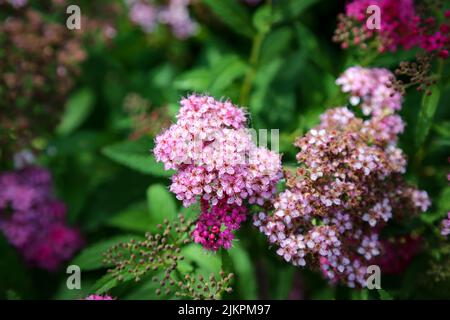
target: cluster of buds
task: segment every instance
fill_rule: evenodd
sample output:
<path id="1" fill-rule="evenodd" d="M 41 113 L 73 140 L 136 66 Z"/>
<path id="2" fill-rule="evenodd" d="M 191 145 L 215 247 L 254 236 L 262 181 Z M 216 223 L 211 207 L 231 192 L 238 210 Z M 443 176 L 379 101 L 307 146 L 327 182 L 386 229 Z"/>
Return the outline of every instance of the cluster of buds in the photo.
<path id="1" fill-rule="evenodd" d="M 31 9 L 26 9 L 8 17 L 0 23 L 0 47 L 9 49 L 2 54 L 0 61 L 0 69 L 2 73 L 0 77 L 0 107 L 2 111 L 0 115 L 0 156 L 11 156 L 16 151 L 28 146 L 32 138 L 39 134 L 46 133 L 57 124 L 67 95 L 74 83 L 74 77 L 80 73 L 79 64 L 84 60 L 86 55 L 81 46 L 81 35 L 76 32 L 71 32 L 62 24 L 47 22 L 40 13 Z"/>
<path id="2" fill-rule="evenodd" d="M 366 285 L 366 269 L 382 252 L 383 248 L 379 239 L 379 233 L 389 220 L 404 218 L 415 213 L 425 211 L 430 204 L 427 194 L 410 186 L 403 180 L 402 175 L 405 171 L 406 161 L 401 150 L 396 147 L 397 136 L 400 130 L 389 125 L 394 112 L 399 108 L 398 101 L 389 95 L 382 95 L 385 99 L 374 99 L 374 92 L 378 92 L 372 82 L 359 81 L 362 77 L 357 77 L 354 81 L 339 81 L 345 91 L 361 99 L 361 106 L 367 108 L 367 114 L 373 116 L 367 120 L 359 118 L 346 107 L 331 109 L 322 115 L 320 124 L 294 143 L 300 150 L 297 156 L 300 166 L 295 173 L 286 172 L 287 188 L 273 202 L 274 212 L 272 216 L 262 212 L 254 216 L 254 224 L 268 237 L 270 242 L 278 247 L 277 253 L 287 261 L 297 266 L 309 265 L 320 269 L 331 282 L 341 281 L 351 287 Z M 388 71 L 360 69 L 364 73 L 386 73 L 383 78 L 388 76 Z M 355 74 L 353 68 L 351 74 Z"/>
<path id="3" fill-rule="evenodd" d="M 191 95 L 181 101 L 181 107 L 177 116 L 177 122 L 157 137 L 154 152 L 157 161 L 163 162 L 166 169 L 174 169 L 178 171 L 172 176 L 172 182 L 170 189 L 186 207 L 202 199 L 202 213 L 197 230 L 202 231 L 193 234 L 197 242 L 203 243 L 206 249 L 216 250 L 220 247 L 229 247 L 229 240 L 225 240 L 215 244 L 202 240 L 204 231 L 209 232 L 209 227 L 217 226 L 221 231 L 224 226 L 228 230 L 235 230 L 240 226 L 235 223 L 245 220 L 241 217 L 245 212 L 244 201 L 254 204 L 262 205 L 273 196 L 276 190 L 276 185 L 282 175 L 280 155 L 263 147 L 258 147 L 253 140 L 250 131 L 245 127 L 246 117 L 243 109 L 239 108 L 228 101 L 224 102 L 218 101 L 211 97 L 205 96 Z M 213 235 L 214 239 L 219 240 L 223 237 Z M 227 219 L 233 221 L 228 224 Z"/>
<path id="4" fill-rule="evenodd" d="M 362 49 L 368 49 L 368 40 L 373 37 L 373 30 L 369 30 L 366 28 L 362 27 L 360 22 L 344 14 L 340 13 L 337 17 L 338 22 L 337 27 L 333 36 L 332 40 L 337 43 L 340 43 L 342 48 L 345 49 L 349 48 L 351 45 L 360 47 Z"/>
<path id="5" fill-rule="evenodd" d="M 408 79 L 406 84 L 405 82 L 399 79 L 392 80 L 392 85 L 394 89 L 404 95 L 407 88 L 413 86 L 417 86 L 417 90 L 425 92 L 427 95 L 431 95 L 430 87 L 438 82 L 431 74 L 433 57 L 429 54 L 421 52 L 423 53 L 417 53 L 415 61 L 401 61 L 398 67 L 395 71 L 396 76 L 404 76 Z"/>
<path id="6" fill-rule="evenodd" d="M 201 275 L 194 275 L 186 274 L 183 281 L 178 281 L 178 284 L 173 280 L 168 281 L 170 286 L 176 287 L 175 297 L 186 298 L 197 300 L 217 300 L 221 298 L 224 293 L 231 293 L 233 289 L 229 286 L 234 277 L 233 273 L 226 274 L 222 269 L 217 276 L 213 272 L 207 277 Z M 166 294 L 170 293 L 170 287 L 165 290 Z M 158 289 L 157 294 L 161 293 L 160 289 Z"/>
<path id="7" fill-rule="evenodd" d="M 103 263 L 114 266 L 107 271 L 118 281 L 128 281 L 133 280 L 137 282 L 143 279 L 152 273 L 161 274 L 163 276 L 154 276 L 152 281 L 159 282 L 159 288 L 154 292 L 158 295 L 162 294 L 193 298 L 212 299 L 219 298 L 222 293 L 230 290 L 228 286 L 232 276 L 221 273 L 218 281 L 213 274 L 207 283 L 201 276 L 187 275 L 182 280 L 178 275 L 177 268 L 180 262 L 185 260 L 180 248 L 192 242 L 189 236 L 193 228 L 194 222 L 190 220 L 186 221 L 183 215 L 178 215 L 178 221 L 170 222 L 166 219 L 163 224 L 157 225 L 161 232 L 155 234 L 147 233 L 144 240 L 137 240 L 131 239 L 129 242 L 116 244 L 105 253 Z"/>
<path id="8" fill-rule="evenodd" d="M 130 135 L 130 139 L 134 140 L 147 135 L 154 137 L 163 128 L 170 126 L 170 118 L 166 107 L 153 108 L 148 100 L 135 93 L 130 93 L 125 97 L 124 104 L 124 111 L 130 116 L 132 123 L 132 132 Z"/>

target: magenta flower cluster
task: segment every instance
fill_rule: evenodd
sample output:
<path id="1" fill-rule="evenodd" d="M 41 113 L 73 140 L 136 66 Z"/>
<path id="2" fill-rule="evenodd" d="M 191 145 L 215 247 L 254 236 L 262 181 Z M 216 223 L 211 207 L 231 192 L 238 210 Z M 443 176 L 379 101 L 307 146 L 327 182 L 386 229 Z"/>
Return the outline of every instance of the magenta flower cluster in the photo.
<path id="1" fill-rule="evenodd" d="M 254 216 L 254 223 L 269 239 L 272 244 L 278 247 L 277 253 L 287 261 L 297 266 L 309 265 L 320 269 L 331 282 L 341 281 L 351 287 L 365 286 L 367 266 L 383 251 L 378 234 L 389 220 L 426 210 L 430 204 L 427 194 L 406 184 L 401 175 L 405 172 L 406 161 L 402 152 L 396 145 L 397 135 L 401 130 L 390 128 L 384 121 L 399 109 L 398 100 L 382 99 L 375 98 L 373 93 L 386 90 L 383 83 L 377 83 L 384 88 L 376 88 L 374 83 L 365 81 L 357 74 L 347 78 L 356 80 L 339 81 L 344 86 L 343 90 L 360 99 L 360 104 L 372 117 L 367 120 L 359 118 L 346 107 L 331 109 L 322 115 L 320 124 L 294 143 L 300 150 L 296 157 L 301 166 L 293 173 L 286 173 L 287 187 L 273 202 L 274 211 L 272 215 L 262 212 Z M 361 69 L 355 69 L 365 73 L 388 74 L 389 71 Z M 391 130 L 387 135 L 383 130 Z"/>
<path id="2" fill-rule="evenodd" d="M 364 32 L 370 35 L 377 33 L 379 36 L 381 44 L 380 51 L 395 51 L 400 47 L 407 49 L 417 46 L 429 52 L 436 52 L 442 58 L 447 58 L 449 54 L 450 40 L 450 26 L 447 21 L 439 25 L 435 18 L 420 17 L 417 12 L 413 0 L 353 0 L 346 5 L 346 15 L 360 22 L 363 26 Z M 380 21 L 381 23 L 380 30 L 368 30 L 366 26 L 367 14 L 366 15 L 367 8 L 371 5 L 377 5 L 380 9 L 381 17 Z M 450 18 L 450 12 L 445 12 L 446 19 Z"/>
<path id="3" fill-rule="evenodd" d="M 240 225 L 246 218 L 247 210 L 245 206 L 237 206 L 228 204 L 226 200 L 222 199 L 215 205 L 211 206 L 207 200 L 201 200 L 201 212 L 194 230 L 192 234 L 195 243 L 199 243 L 205 248 L 212 251 L 217 251 L 222 247 L 226 249 L 232 248 L 231 247 L 234 236 L 233 231 L 239 229 Z"/>
<path id="4" fill-rule="evenodd" d="M 212 213 L 221 213 L 226 207 L 229 215 L 235 208 L 240 214 L 245 200 L 252 204 L 262 205 L 271 198 L 275 191 L 277 183 L 282 176 L 280 155 L 263 147 L 258 147 L 252 139 L 251 132 L 245 127 L 246 117 L 244 110 L 234 105 L 229 101 L 222 102 L 207 96 L 192 95 L 180 101 L 181 107 L 177 116 L 177 122 L 157 137 L 154 152 L 157 161 L 163 162 L 166 169 L 173 169 L 177 171 L 172 177 L 172 182 L 170 189 L 185 206 L 191 205 L 199 199 L 208 202 Z M 211 209 L 218 205 L 222 206 L 220 210 Z"/>
<path id="5" fill-rule="evenodd" d="M 142 28 L 146 33 L 152 33 L 158 24 L 163 24 L 169 26 L 174 36 L 180 39 L 185 39 L 195 34 L 197 27 L 196 23 L 190 18 L 188 7 L 191 0 L 170 0 L 167 5 L 163 6 L 155 4 L 153 1 L 145 0 L 126 0 L 129 7 L 129 15 L 131 21 Z"/>
<path id="6" fill-rule="evenodd" d="M 61 263 L 71 257 L 82 245 L 82 240 L 78 231 L 68 226 L 65 221 L 66 209 L 64 203 L 55 199 L 52 193 L 52 183 L 50 174 L 47 170 L 37 167 L 28 167 L 17 171 L 6 172 L 0 175 L 0 229 L 11 244 L 17 248 L 27 262 L 38 267 L 51 271 L 57 270 Z"/>

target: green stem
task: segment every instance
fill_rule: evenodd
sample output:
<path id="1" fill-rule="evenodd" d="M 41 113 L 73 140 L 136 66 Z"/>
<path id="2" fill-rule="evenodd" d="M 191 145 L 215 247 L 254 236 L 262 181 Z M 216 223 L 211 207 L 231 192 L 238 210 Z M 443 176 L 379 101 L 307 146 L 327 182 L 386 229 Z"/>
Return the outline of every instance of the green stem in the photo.
<path id="1" fill-rule="evenodd" d="M 243 84 L 241 88 L 240 97 L 240 106 L 247 106 L 249 101 L 250 93 L 251 92 L 259 61 L 260 53 L 263 41 L 266 33 L 260 33 L 257 33 L 253 40 L 249 62 L 249 67 L 246 73 Z"/>
<path id="2" fill-rule="evenodd" d="M 423 142 L 416 152 L 414 159 L 414 167 L 415 167 L 417 171 L 420 167 L 426 153 L 425 146 L 427 145 L 424 143 Z M 437 72 L 434 74 L 430 76 L 430 78 L 432 77 L 437 79 L 441 79 L 444 68 L 445 61 L 441 58 L 438 62 Z M 440 86 L 442 88 L 444 87 L 444 83 L 437 83 L 436 86 Z M 425 92 L 422 94 L 426 94 Z M 439 100 L 438 103 L 439 105 Z"/>

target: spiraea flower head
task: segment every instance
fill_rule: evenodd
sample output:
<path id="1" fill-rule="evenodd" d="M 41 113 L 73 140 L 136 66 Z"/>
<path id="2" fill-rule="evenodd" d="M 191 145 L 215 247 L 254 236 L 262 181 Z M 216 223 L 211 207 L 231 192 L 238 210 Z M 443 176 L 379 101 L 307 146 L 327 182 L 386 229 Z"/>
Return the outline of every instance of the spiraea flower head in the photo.
<path id="1" fill-rule="evenodd" d="M 282 176 L 280 155 L 263 147 L 258 147 L 252 139 L 251 132 L 245 127 L 246 117 L 244 110 L 234 105 L 229 101 L 222 102 L 207 96 L 192 95 L 180 101 L 181 107 L 177 117 L 177 122 L 157 137 L 154 152 L 156 159 L 164 163 L 166 169 L 175 169 L 176 173 L 172 177 L 172 182 L 170 189 L 186 207 L 201 199 L 203 208 L 198 227 L 205 233 L 203 226 L 205 217 L 215 217 L 211 223 L 215 224 L 222 220 L 225 210 L 227 217 L 237 211 L 236 221 L 244 221 L 240 216 L 246 211 L 242 207 L 245 201 L 251 204 L 263 205 L 274 194 L 277 183 Z M 235 228 L 226 227 L 222 234 L 226 239 L 230 239 L 229 232 Z M 198 234 L 196 234 L 198 242 L 206 244 Z M 229 246 L 228 240 L 222 242 L 222 246 Z M 211 250 L 215 245 L 204 245 Z"/>
<path id="2" fill-rule="evenodd" d="M 426 210 L 430 204 L 427 194 L 408 185 L 402 178 L 406 165 L 406 160 L 401 150 L 396 146 L 397 136 L 400 131 L 396 122 L 402 120 L 393 113 L 400 108 L 400 101 L 382 101 L 374 98 L 377 86 L 384 86 L 383 82 L 372 83 L 366 75 L 370 70 L 363 69 L 356 72 L 365 74 L 361 79 L 353 82 L 354 77 L 341 78 L 340 82 L 344 91 L 360 98 L 360 104 L 368 109 L 369 119 L 361 119 L 346 107 L 330 109 L 321 116 L 321 123 L 306 134 L 296 140 L 295 144 L 300 150 L 296 157 L 300 165 L 295 173 L 286 173 L 287 187 L 273 202 L 273 214 L 262 212 L 254 216 L 254 223 L 268 238 L 271 243 L 278 248 L 276 252 L 287 261 L 297 266 L 311 266 L 318 269 L 332 282 L 341 281 L 351 287 L 366 286 L 366 270 L 373 260 L 382 253 L 379 232 L 391 219 L 400 219 Z M 375 74 L 386 74 L 386 80 L 388 71 L 377 70 Z M 353 73 L 359 69 L 351 69 Z"/>

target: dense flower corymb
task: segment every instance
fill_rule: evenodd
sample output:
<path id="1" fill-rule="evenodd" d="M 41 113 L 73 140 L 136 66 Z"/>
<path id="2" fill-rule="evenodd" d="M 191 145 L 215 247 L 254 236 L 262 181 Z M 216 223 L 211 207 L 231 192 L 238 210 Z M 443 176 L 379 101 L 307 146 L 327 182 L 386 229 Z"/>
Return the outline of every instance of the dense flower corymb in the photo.
<path id="1" fill-rule="evenodd" d="M 10 243 L 18 249 L 28 263 L 50 271 L 55 271 L 63 262 L 72 257 L 75 251 L 81 247 L 82 241 L 79 232 L 65 224 L 65 215 L 66 209 L 64 204 L 53 197 L 50 173 L 44 169 L 36 167 L 30 167 L 17 171 L 3 173 L 0 177 L 0 229 Z"/>
<path id="2" fill-rule="evenodd" d="M 450 42 L 450 28 L 449 24 L 450 10 L 444 14 L 446 21 L 439 24 L 436 18 L 429 14 L 435 15 L 435 10 L 421 10 L 416 7 L 413 0 L 354 0 L 347 3 L 345 15 L 340 15 L 338 27 L 335 33 L 334 41 L 341 42 L 344 49 L 352 44 L 367 47 L 366 41 L 377 34 L 379 41 L 379 51 L 396 51 L 400 46 L 404 49 L 410 49 L 413 47 L 419 47 L 429 53 L 435 53 L 440 57 L 444 59 L 449 56 Z M 367 10 L 372 5 L 378 6 L 380 10 L 380 29 L 369 29 L 366 23 L 369 17 Z M 433 4 L 431 2 L 428 7 L 432 8 Z M 440 1 L 436 1 L 435 5 Z"/>
<path id="3" fill-rule="evenodd" d="M 203 200 L 202 204 L 203 210 L 197 229 L 203 232 L 204 216 L 214 217 L 212 224 L 217 224 L 216 219 L 223 220 L 223 210 L 229 215 L 236 210 L 241 215 L 245 210 L 241 208 L 244 200 L 261 205 L 272 197 L 275 191 L 276 184 L 281 177 L 281 161 L 279 155 L 263 147 L 257 147 L 253 141 L 250 132 L 245 128 L 246 118 L 245 112 L 228 101 L 222 102 L 207 96 L 192 95 L 181 101 L 181 107 L 177 117 L 177 122 L 157 137 L 154 152 L 156 159 L 164 163 L 166 169 L 173 169 L 177 171 L 172 177 L 172 182 L 170 189 L 185 206 L 191 205 L 199 199 Z M 205 246 L 211 249 L 218 248 L 210 244 Z M 207 243 L 198 237 L 198 243 Z M 206 208 L 211 209 L 210 213 L 206 214 Z M 228 246 L 228 240 L 221 245 Z M 226 227 L 226 230 L 238 228 Z"/>
<path id="4" fill-rule="evenodd" d="M 359 118 L 346 107 L 331 109 L 321 116 L 321 123 L 294 143 L 300 150 L 296 157 L 301 165 L 294 174 L 286 173 L 287 189 L 273 202 L 274 212 L 272 216 L 262 212 L 254 216 L 254 224 L 268 237 L 270 242 L 278 247 L 277 253 L 286 260 L 298 266 L 313 265 L 322 271 L 326 278 L 333 282 L 342 281 L 351 287 L 365 286 L 366 268 L 383 250 L 379 238 L 379 232 L 389 220 L 425 210 L 430 204 L 427 194 L 408 185 L 402 180 L 402 175 L 405 171 L 406 161 L 401 150 L 396 147 L 397 134 L 402 130 L 395 128 L 386 134 L 388 127 L 383 124 L 387 117 L 397 116 L 392 113 L 400 106 L 388 99 L 374 99 L 373 94 L 378 88 L 370 81 L 363 81 L 355 84 L 351 81 L 347 81 L 343 84 L 344 90 L 361 99 L 361 106 L 366 108 L 372 117 L 366 120 Z M 362 69 L 366 74 L 375 71 Z"/>

